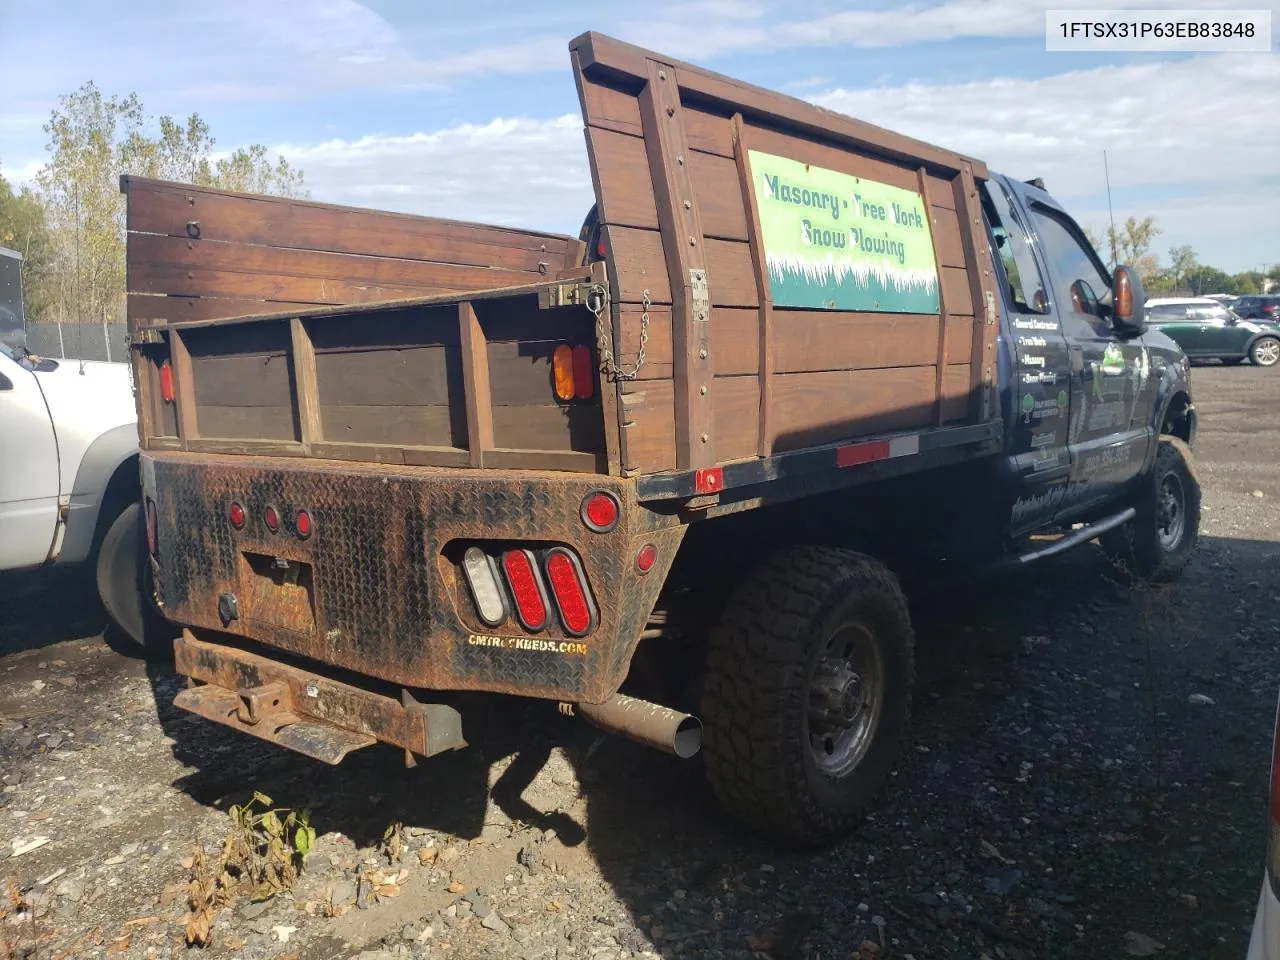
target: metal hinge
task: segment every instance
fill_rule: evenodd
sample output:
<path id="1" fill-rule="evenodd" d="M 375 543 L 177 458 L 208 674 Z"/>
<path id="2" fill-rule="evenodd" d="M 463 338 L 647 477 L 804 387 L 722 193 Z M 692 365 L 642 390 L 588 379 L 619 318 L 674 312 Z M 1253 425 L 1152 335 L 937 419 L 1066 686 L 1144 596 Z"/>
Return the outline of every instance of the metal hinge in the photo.
<path id="1" fill-rule="evenodd" d="M 987 326 L 993 326 L 996 322 L 996 312 L 994 295 L 992 291 L 988 290 L 985 293 L 985 317 Z"/>
<path id="2" fill-rule="evenodd" d="M 570 306 L 586 306 L 594 311 L 601 296 L 601 284 L 593 281 L 585 281 L 577 280 L 541 287 L 538 292 L 540 309 L 549 309 Z"/>
<path id="3" fill-rule="evenodd" d="M 162 340 L 159 330 L 153 328 L 145 327 L 136 329 L 128 335 L 128 343 L 132 346 L 148 344 L 159 344 Z"/>
<path id="4" fill-rule="evenodd" d="M 706 273 L 705 269 L 694 268 L 689 270 L 690 290 L 692 305 L 692 321 L 697 322 L 706 322 L 709 318 L 710 304 Z"/>

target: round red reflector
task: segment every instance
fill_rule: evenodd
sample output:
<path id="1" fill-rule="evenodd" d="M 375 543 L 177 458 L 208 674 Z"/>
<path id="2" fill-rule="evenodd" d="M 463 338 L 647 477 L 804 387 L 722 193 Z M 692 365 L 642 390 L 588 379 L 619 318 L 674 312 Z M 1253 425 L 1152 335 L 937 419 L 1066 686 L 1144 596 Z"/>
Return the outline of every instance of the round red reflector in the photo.
<path id="1" fill-rule="evenodd" d="M 639 572 L 643 574 L 649 572 L 655 564 L 657 557 L 657 550 L 656 546 L 650 543 L 641 547 L 637 554 L 636 562 Z"/>
<path id="2" fill-rule="evenodd" d="M 278 531 L 280 523 L 280 518 L 278 512 L 274 507 L 269 505 L 265 508 L 263 516 L 264 522 L 269 531 L 273 533 Z"/>
<path id="3" fill-rule="evenodd" d="M 588 495 L 583 502 L 581 513 L 584 523 L 592 530 L 599 533 L 604 533 L 613 529 L 618 523 L 620 512 L 620 506 L 617 500 L 613 495 L 600 491 Z"/>
<path id="4" fill-rule="evenodd" d="M 310 513 L 305 510 L 299 510 L 294 521 L 294 528 L 298 536 L 303 539 L 307 538 L 311 535 L 313 528 L 312 519 Z"/>
<path id="5" fill-rule="evenodd" d="M 232 502 L 229 507 L 228 512 L 228 517 L 231 524 L 234 528 L 239 529 L 244 527 L 246 520 L 246 516 L 244 508 L 238 502 Z"/>

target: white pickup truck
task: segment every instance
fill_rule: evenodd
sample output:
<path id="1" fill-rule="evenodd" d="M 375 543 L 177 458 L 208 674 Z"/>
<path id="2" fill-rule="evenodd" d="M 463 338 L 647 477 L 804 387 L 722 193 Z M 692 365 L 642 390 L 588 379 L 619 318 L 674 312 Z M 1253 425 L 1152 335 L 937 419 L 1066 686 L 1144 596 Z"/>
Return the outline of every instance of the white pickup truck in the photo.
<path id="1" fill-rule="evenodd" d="M 19 254 L 0 247 L 0 572 L 56 564 L 93 564 L 100 595 L 110 616 L 133 638 L 141 643 L 155 624 L 140 549 L 138 443 L 134 402 L 128 364 L 38 358 L 26 352 L 22 308 Z"/>

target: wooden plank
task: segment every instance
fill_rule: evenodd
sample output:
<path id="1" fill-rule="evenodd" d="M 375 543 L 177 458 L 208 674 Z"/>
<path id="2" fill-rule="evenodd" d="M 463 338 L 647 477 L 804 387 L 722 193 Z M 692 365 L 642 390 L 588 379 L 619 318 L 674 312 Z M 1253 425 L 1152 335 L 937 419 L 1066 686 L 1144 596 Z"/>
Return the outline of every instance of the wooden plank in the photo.
<path id="1" fill-rule="evenodd" d="M 957 317 L 953 316 L 948 319 L 949 332 L 947 339 L 947 350 L 945 363 L 950 364 L 969 364 L 972 356 L 974 317 Z"/>
<path id="2" fill-rule="evenodd" d="M 772 447 L 772 419 L 771 384 L 776 362 L 775 356 L 772 294 L 762 237 L 761 219 L 753 186 L 748 146 L 742 115 L 736 113 L 732 120 L 732 136 L 739 195 L 744 197 L 749 225 L 749 248 L 759 304 L 756 335 L 758 361 L 756 399 L 757 453 L 761 456 L 768 456 Z"/>
<path id="3" fill-rule="evenodd" d="M 588 79 L 578 66 L 576 54 L 573 55 L 580 102 L 584 119 L 588 125 L 637 136 L 643 134 L 639 106 L 635 92 L 630 92 L 603 79 L 595 78 Z"/>
<path id="4" fill-rule="evenodd" d="M 974 316 L 974 308 L 978 302 L 972 289 L 970 273 L 967 269 L 943 266 L 939 268 L 940 284 L 940 297 L 947 303 L 949 315 L 964 316 Z"/>
<path id="5" fill-rule="evenodd" d="M 159 365 L 153 352 L 140 348 L 132 348 L 128 361 L 131 366 L 133 381 L 136 385 L 136 404 L 138 412 L 138 435 L 140 443 L 152 436 L 165 433 L 162 429 L 164 403 L 160 395 L 159 382 Z"/>
<path id="6" fill-rule="evenodd" d="M 756 276 L 748 243 L 707 238 L 705 242 L 706 270 L 712 306 L 757 308 L 759 304 Z"/>
<path id="7" fill-rule="evenodd" d="M 472 304 L 466 300 L 458 305 L 468 445 L 471 466 L 478 467 L 484 466 L 484 452 L 494 446 L 494 429 L 490 383 L 490 365 L 488 345 Z"/>
<path id="8" fill-rule="evenodd" d="M 181 333 L 172 330 L 169 335 L 170 360 L 174 375 L 178 433 L 183 442 L 183 449 L 189 449 L 189 442 L 199 436 L 198 425 L 195 410 L 195 388 L 190 356 Z"/>
<path id="9" fill-rule="evenodd" d="M 711 333 L 718 346 L 711 357 L 714 375 L 718 377 L 758 372 L 759 362 L 758 313 L 752 309 L 713 307 L 711 311 Z M 670 311 L 665 307 L 651 308 L 645 360 L 637 375 L 638 380 L 671 379 L 673 368 L 672 357 Z M 627 370 L 634 368 L 639 344 L 641 306 L 634 304 L 623 304 L 622 337 L 618 354 L 618 363 Z"/>
<path id="10" fill-rule="evenodd" d="M 718 457 L 721 463 L 756 457 L 758 453 L 758 431 L 760 400 L 760 381 L 757 370 L 746 375 L 715 378 L 712 390 Z"/>
<path id="11" fill-rule="evenodd" d="M 322 438 L 315 353 L 308 332 L 299 318 L 293 318 L 290 322 L 292 369 L 299 423 L 302 443 L 307 449 L 311 443 Z"/>
<path id="12" fill-rule="evenodd" d="M 202 321 L 266 314 L 277 314 L 287 307 L 279 301 L 202 297 L 176 296 L 130 293 L 127 299 L 127 311 L 130 322 L 139 326 L 149 326 L 164 322 Z"/>
<path id="13" fill-rule="evenodd" d="M 732 160 L 734 156 L 732 125 L 730 115 L 710 112 L 702 108 L 684 104 L 684 122 L 688 144 L 691 150 L 710 154 Z"/>
<path id="14" fill-rule="evenodd" d="M 933 418 L 935 373 L 932 366 L 831 372 L 775 374 L 772 384 L 776 437 L 773 450 L 781 452 L 844 440 L 851 440 L 886 431 L 924 426 Z"/>
<path id="15" fill-rule="evenodd" d="M 956 363 L 946 365 L 943 377 L 942 396 L 942 423 L 949 423 L 963 421 L 967 418 L 972 405 L 970 392 L 971 382 L 971 372 L 969 363 Z"/>
<path id="16" fill-rule="evenodd" d="M 690 172 L 698 202 L 703 230 L 708 238 L 743 241 L 748 240 L 747 216 L 743 196 L 743 187 L 738 178 L 737 165 L 733 158 L 691 151 L 689 158 Z"/>
<path id="17" fill-rule="evenodd" d="M 602 223 L 658 230 L 658 216 L 645 142 L 641 137 L 589 127 L 586 131 L 588 148 L 598 184 L 599 216 Z"/>
<path id="18" fill-rule="evenodd" d="M 201 437 L 222 439 L 231 438 L 241 438 L 249 440 L 268 440 L 284 442 L 298 442 L 296 415 L 292 404 L 269 406 L 247 406 L 198 403 L 195 409 Z"/>
<path id="19" fill-rule="evenodd" d="M 562 262 L 562 269 L 557 274 L 569 273 L 583 269 L 586 256 L 587 245 L 584 241 L 577 239 L 570 239 L 566 244 L 564 256 Z"/>
<path id="20" fill-rule="evenodd" d="M 257 299 L 261 298 L 304 303 L 346 303 L 438 292 L 460 292 L 508 286 L 529 280 L 529 274 L 510 270 L 251 245 L 134 234 L 130 240 L 132 292 Z"/>
<path id="21" fill-rule="evenodd" d="M 963 268 L 967 266 L 960 231 L 960 226 L 955 211 L 939 205 L 934 199 L 937 178 L 928 178 L 930 203 L 931 229 L 939 265 Z M 952 189 L 948 184 L 945 188 L 948 195 L 952 194 Z"/>
<path id="22" fill-rule="evenodd" d="M 759 118 L 785 125 L 807 135 L 814 135 L 873 150 L 893 159 L 915 165 L 921 161 L 932 167 L 955 171 L 965 162 L 970 163 L 975 176 L 986 178 L 986 168 L 981 163 L 900 134 L 690 65 L 674 61 L 680 92 L 715 105 L 727 114 L 740 110 L 749 120 Z M 620 83 L 629 78 L 644 78 L 646 61 L 655 56 L 649 52 L 598 33 L 589 32 L 571 41 L 570 49 L 578 54 L 580 67 L 591 76 L 608 75 Z"/>
<path id="23" fill-rule="evenodd" d="M 999 404 L 996 395 L 995 348 L 998 329 L 995 312 L 997 308 L 989 248 L 973 171 L 966 166 L 952 184 L 957 213 L 963 215 L 961 234 L 967 262 L 974 266 L 965 273 L 973 309 L 967 312 L 974 314 L 972 357 L 970 365 L 971 385 L 970 395 L 975 407 L 971 414 L 981 422 L 999 415 Z"/>
<path id="24" fill-rule="evenodd" d="M 321 405 L 350 404 L 394 408 L 400 406 L 449 406 L 456 402 L 462 409 L 463 373 L 460 348 L 451 346 L 431 344 L 384 349 L 318 352 L 316 357 Z"/>
<path id="25" fill-rule="evenodd" d="M 603 230 L 609 255 L 610 284 L 612 288 L 615 302 L 639 303 L 643 298 L 643 291 L 648 290 L 651 303 L 671 304 L 671 290 L 661 235 L 656 231 L 606 225 Z"/>
<path id="26" fill-rule="evenodd" d="M 420 466 L 463 467 L 469 465 L 469 454 L 467 450 L 448 447 L 414 446 L 407 446 L 400 452 L 405 465 Z"/>
<path id="27" fill-rule="evenodd" d="M 677 466 L 686 470 L 716 463 L 713 416 L 709 392 L 713 375 L 709 354 L 713 347 L 709 322 L 709 306 L 700 310 L 694 303 L 693 273 L 698 272 L 710 286 L 710 258 L 701 219 L 699 199 L 695 196 L 679 91 L 672 66 L 653 60 L 646 62 L 646 83 L 639 96 L 643 132 L 655 196 L 667 271 L 670 279 Z"/>
<path id="28" fill-rule="evenodd" d="M 940 321 L 937 325 L 935 335 L 937 347 L 934 359 L 936 383 L 935 392 L 935 409 L 934 424 L 941 426 L 944 417 L 943 384 L 950 329 L 948 299 L 939 283 L 939 313 Z M 944 231 L 940 228 L 935 209 L 931 203 L 927 172 L 922 165 L 917 171 L 918 189 L 923 201 L 923 206 L 932 218 L 930 233 L 935 262 L 940 269 L 944 264 L 944 242 L 941 238 Z"/>
<path id="29" fill-rule="evenodd" d="M 676 468 L 674 383 L 670 380 L 624 383 L 620 392 L 625 458 L 624 473 L 647 474 Z"/>
<path id="30" fill-rule="evenodd" d="M 235 438 L 196 438 L 191 440 L 185 449 L 201 453 L 293 457 L 306 456 L 302 443 L 265 439 Z"/>
<path id="31" fill-rule="evenodd" d="M 160 437 L 152 436 L 145 439 L 141 445 L 143 450 L 172 451 L 183 449 L 181 440 L 176 437 Z"/>
<path id="32" fill-rule="evenodd" d="M 794 310 L 775 307 L 772 343 L 774 373 L 789 373 L 936 365 L 940 318 L 930 315 Z"/>
<path id="33" fill-rule="evenodd" d="M 605 452 L 601 408 L 593 402 L 576 402 L 565 404 L 548 401 L 534 405 L 498 405 L 493 408 L 495 446 L 499 448 L 518 449 L 536 448 L 554 451 L 574 451 L 594 454 Z M 486 455 L 485 466 L 492 466 Z"/>
<path id="34" fill-rule="evenodd" d="M 230 242 L 508 269 L 538 275 L 540 262 L 561 266 L 573 237 L 285 198 L 244 194 L 127 176 L 123 185 L 128 195 L 128 227 L 129 231 L 195 240 Z"/>
<path id="35" fill-rule="evenodd" d="M 325 442 L 348 443 L 364 443 L 397 446 L 430 446 L 466 448 L 467 428 L 464 410 L 460 402 L 457 406 L 442 404 L 420 404 L 374 405 L 351 403 L 332 404 L 322 403 L 320 409 Z"/>
<path id="36" fill-rule="evenodd" d="M 500 448 L 486 452 L 486 466 L 502 469 L 528 469 L 576 472 L 596 472 L 600 469 L 603 456 L 599 454 L 577 451 L 510 449 Z"/>
<path id="37" fill-rule="evenodd" d="M 195 386 L 195 402 L 197 407 L 212 406 L 245 407 L 289 407 L 292 401 L 287 354 L 283 352 L 268 354 L 231 354 L 224 356 L 193 356 L 191 362 Z"/>

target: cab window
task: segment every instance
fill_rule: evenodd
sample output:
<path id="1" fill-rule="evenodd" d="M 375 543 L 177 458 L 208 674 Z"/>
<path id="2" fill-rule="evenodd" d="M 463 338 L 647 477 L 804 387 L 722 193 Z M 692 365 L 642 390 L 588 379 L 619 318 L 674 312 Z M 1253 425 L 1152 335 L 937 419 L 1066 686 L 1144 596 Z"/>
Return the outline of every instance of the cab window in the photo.
<path id="1" fill-rule="evenodd" d="M 1151 323 L 1168 323 L 1181 321 L 1186 319 L 1186 308 L 1175 304 L 1162 304 L 1149 307 L 1146 311 L 1146 315 Z"/>
<path id="2" fill-rule="evenodd" d="M 1044 284 L 1031 247 L 1031 241 L 1002 185 L 991 180 L 983 183 L 983 206 L 1006 278 L 1009 298 L 1015 310 L 1020 313 L 1041 314 L 1047 312 L 1048 305 L 1044 290 Z"/>
<path id="3" fill-rule="evenodd" d="M 1225 307 L 1219 305 L 1199 304 L 1188 305 L 1187 314 L 1189 319 L 1203 323 L 1214 323 L 1218 325 L 1224 325 L 1230 319 L 1230 315 Z"/>
<path id="4" fill-rule="evenodd" d="M 1060 285 L 1059 310 L 1063 317 L 1074 316 L 1096 326 L 1101 322 L 1108 328 L 1110 283 L 1104 270 L 1078 228 L 1064 217 L 1039 204 L 1032 208 L 1033 224 L 1051 271 Z"/>

